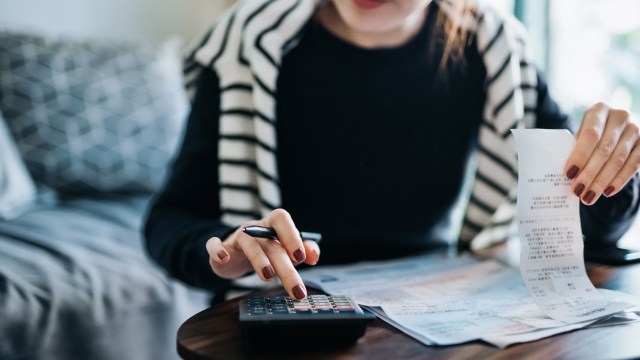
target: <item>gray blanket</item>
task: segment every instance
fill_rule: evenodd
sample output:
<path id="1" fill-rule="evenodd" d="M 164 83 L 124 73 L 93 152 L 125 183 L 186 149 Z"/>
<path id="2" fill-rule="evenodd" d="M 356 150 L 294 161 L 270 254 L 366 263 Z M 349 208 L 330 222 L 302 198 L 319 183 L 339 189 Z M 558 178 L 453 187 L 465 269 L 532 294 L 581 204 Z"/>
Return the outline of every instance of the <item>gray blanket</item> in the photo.
<path id="1" fill-rule="evenodd" d="M 179 324 L 189 316 L 205 308 L 209 296 L 169 280 L 158 267 L 149 260 L 143 248 L 140 232 L 141 223 L 149 198 L 130 198 L 82 199 L 61 201 L 56 207 L 44 207 L 31 211 L 16 220 L 0 222 L 0 359 L 172 359 L 177 357 L 175 350 L 175 335 Z"/>

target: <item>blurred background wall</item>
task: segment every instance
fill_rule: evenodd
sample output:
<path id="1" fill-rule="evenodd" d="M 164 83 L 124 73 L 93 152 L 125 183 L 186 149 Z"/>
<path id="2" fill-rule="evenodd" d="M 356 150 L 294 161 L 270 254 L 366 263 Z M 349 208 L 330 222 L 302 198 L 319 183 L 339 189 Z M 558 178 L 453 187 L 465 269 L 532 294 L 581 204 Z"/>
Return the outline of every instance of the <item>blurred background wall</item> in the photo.
<path id="1" fill-rule="evenodd" d="M 102 39 L 132 41 L 148 41 L 157 42 L 176 35 L 189 40 L 206 30 L 218 15 L 234 1 L 232 0 L 0 0 L 0 29 L 20 30 L 53 36 L 61 36 L 84 39 Z"/>

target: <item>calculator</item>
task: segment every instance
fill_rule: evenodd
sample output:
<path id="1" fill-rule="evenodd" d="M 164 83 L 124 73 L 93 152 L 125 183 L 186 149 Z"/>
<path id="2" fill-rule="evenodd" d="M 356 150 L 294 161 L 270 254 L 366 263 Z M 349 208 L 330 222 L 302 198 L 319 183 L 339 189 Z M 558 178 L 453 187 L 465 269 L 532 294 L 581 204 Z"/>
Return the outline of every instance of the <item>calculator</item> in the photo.
<path id="1" fill-rule="evenodd" d="M 241 329 L 244 338 L 252 342 L 263 343 L 277 340 L 281 345 L 287 342 L 307 343 L 320 340 L 341 343 L 353 342 L 364 334 L 367 324 L 374 320 L 376 316 L 362 310 L 352 299 L 341 295 L 311 295 L 300 301 L 294 300 L 285 294 L 276 296 L 255 296 L 244 299 L 240 302 L 239 317 Z"/>

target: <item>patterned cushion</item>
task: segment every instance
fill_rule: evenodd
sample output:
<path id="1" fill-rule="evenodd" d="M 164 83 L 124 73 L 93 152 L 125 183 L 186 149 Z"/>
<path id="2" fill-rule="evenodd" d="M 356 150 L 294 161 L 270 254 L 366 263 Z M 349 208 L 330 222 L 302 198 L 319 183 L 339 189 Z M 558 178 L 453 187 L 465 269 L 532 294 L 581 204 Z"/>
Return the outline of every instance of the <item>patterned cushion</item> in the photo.
<path id="1" fill-rule="evenodd" d="M 156 191 L 162 185 L 169 160 L 176 147 L 188 105 L 180 73 L 180 49 L 176 42 L 168 42 L 158 47 L 115 44 L 96 44 L 44 39 L 34 36 L 0 33 L 0 107 L 27 167 L 35 181 L 66 194 L 105 192 L 131 193 Z"/>

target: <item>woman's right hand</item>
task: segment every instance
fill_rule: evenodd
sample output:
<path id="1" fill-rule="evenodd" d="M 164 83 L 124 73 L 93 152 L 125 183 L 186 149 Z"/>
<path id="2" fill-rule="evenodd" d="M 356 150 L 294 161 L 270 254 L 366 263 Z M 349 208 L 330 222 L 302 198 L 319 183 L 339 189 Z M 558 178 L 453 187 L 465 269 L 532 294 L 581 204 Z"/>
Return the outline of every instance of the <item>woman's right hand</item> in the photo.
<path id="1" fill-rule="evenodd" d="M 277 275 L 291 297 L 299 300 L 305 298 L 307 294 L 306 289 L 294 266 L 303 262 L 310 265 L 315 265 L 319 259 L 320 250 L 318 244 L 312 241 L 303 241 L 289 213 L 282 209 L 276 209 L 263 219 L 246 223 L 230 235 L 223 241 L 216 237 L 209 239 L 206 246 L 209 256 L 210 265 L 215 274 L 225 279 L 235 279 L 253 270 L 262 280 L 267 281 L 271 280 Z M 280 240 L 274 240 L 252 237 L 243 232 L 240 228 L 255 225 L 274 228 Z"/>

